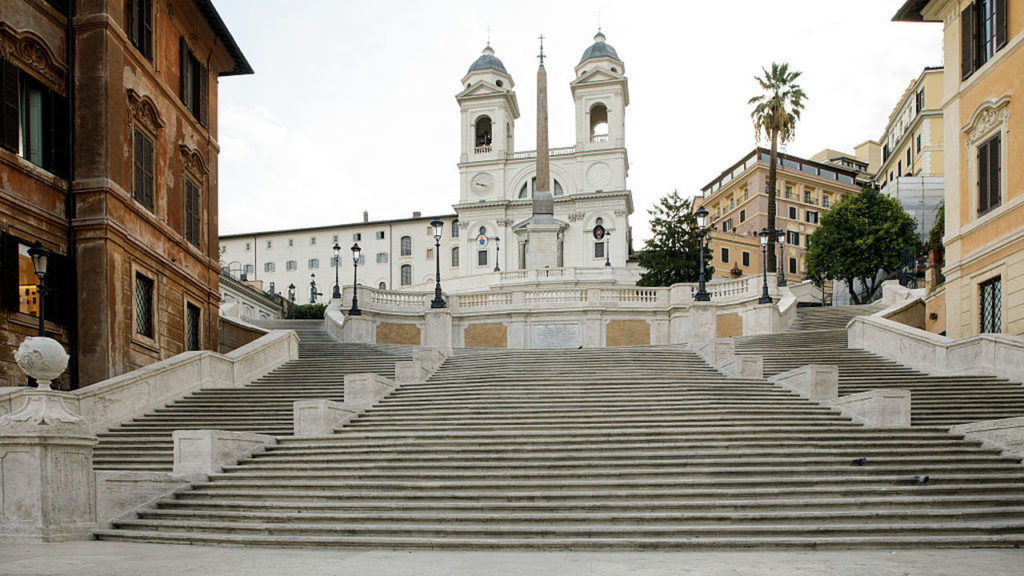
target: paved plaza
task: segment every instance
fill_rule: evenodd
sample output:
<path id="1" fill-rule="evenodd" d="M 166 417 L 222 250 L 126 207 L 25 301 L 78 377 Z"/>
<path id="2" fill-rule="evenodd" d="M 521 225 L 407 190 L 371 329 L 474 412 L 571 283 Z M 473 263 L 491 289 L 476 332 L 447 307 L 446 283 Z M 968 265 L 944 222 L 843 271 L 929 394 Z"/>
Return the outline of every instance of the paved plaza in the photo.
<path id="1" fill-rule="evenodd" d="M 983 550 L 809 551 L 638 552 L 388 551 L 281 549 L 190 546 L 85 541 L 68 543 L 0 546 L 0 574 L 13 576 L 38 575 L 115 576 L 126 575 L 181 576 L 285 575 L 320 576 L 353 575 L 424 576 L 483 576 L 668 575 L 737 576 L 806 575 L 853 576 L 919 576 L 1020 575 L 1024 570 L 1024 551 L 1013 549 Z"/>

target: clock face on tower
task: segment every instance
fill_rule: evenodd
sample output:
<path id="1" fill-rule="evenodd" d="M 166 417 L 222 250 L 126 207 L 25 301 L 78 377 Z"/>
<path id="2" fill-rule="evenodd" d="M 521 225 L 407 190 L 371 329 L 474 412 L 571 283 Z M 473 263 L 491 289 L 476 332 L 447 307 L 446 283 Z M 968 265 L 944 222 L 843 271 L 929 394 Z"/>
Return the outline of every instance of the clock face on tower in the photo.
<path id="1" fill-rule="evenodd" d="M 483 172 L 475 175 L 472 179 L 470 185 L 471 189 L 478 195 L 487 195 L 492 191 L 494 183 L 494 177 L 489 173 Z"/>

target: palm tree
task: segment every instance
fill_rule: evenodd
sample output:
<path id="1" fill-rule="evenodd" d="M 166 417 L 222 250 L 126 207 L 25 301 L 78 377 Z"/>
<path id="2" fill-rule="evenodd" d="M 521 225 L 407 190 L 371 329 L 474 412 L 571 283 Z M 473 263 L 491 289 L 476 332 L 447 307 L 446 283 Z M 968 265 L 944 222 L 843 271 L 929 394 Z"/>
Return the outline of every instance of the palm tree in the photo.
<path id="1" fill-rule="evenodd" d="M 791 141 L 795 134 L 795 127 L 800 115 L 806 95 L 799 85 L 795 83 L 801 72 L 797 71 L 789 72 L 788 64 L 772 62 L 771 71 L 763 68 L 764 76 L 754 76 L 764 92 L 750 99 L 747 103 L 755 106 L 751 114 L 755 130 L 755 137 L 759 142 L 762 135 L 771 141 L 768 193 L 768 230 L 776 230 L 777 164 L 778 145 Z M 771 272 L 776 272 L 776 259 L 775 252 L 776 234 L 769 234 L 767 270 Z"/>

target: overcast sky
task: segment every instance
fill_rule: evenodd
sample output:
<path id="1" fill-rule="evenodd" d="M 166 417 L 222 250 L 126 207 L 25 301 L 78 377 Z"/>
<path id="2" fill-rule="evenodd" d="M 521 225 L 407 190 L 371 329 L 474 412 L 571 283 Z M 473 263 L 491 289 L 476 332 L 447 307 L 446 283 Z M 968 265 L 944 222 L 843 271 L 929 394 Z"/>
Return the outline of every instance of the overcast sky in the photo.
<path id="1" fill-rule="evenodd" d="M 488 26 L 492 46 L 515 81 L 521 114 L 515 134 L 518 149 L 534 149 L 537 35 L 544 33 L 548 73 L 551 147 L 574 144 L 573 107 L 569 84 L 582 53 L 590 45 L 599 24 L 625 64 L 631 102 L 626 113 L 626 138 L 630 164 L 628 184 L 634 196 L 634 249 L 649 235 L 647 209 L 674 188 L 689 197 L 756 145 L 747 100 L 759 90 L 753 77 L 775 59 L 803 72 L 799 82 L 810 97 L 788 152 L 808 158 L 825 147 L 851 151 L 855 144 L 880 137 L 894 104 L 924 66 L 942 65 L 940 25 L 890 22 L 901 0 L 820 0 L 684 2 L 605 1 L 425 2 L 294 0 L 216 0 L 215 5 L 254 69 L 255 75 L 220 79 L 220 233 L 229 234 L 360 221 L 365 209 L 373 220 L 408 217 L 415 210 L 428 214 L 451 213 L 458 199 L 459 109 L 454 97 L 467 70 L 486 43 Z"/>

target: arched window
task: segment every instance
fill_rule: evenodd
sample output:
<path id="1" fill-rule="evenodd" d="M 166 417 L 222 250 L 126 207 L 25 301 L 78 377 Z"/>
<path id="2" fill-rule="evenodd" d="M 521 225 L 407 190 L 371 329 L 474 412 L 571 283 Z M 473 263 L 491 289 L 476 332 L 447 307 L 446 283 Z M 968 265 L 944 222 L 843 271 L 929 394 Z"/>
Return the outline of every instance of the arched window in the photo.
<path id="1" fill-rule="evenodd" d="M 412 256 L 412 241 L 410 236 L 402 236 L 400 240 L 400 256 Z"/>
<path id="2" fill-rule="evenodd" d="M 475 152 L 489 152 L 492 142 L 492 124 L 491 119 L 487 116 L 482 116 L 475 122 Z"/>
<path id="3" fill-rule="evenodd" d="M 605 105 L 600 103 L 594 105 L 590 111 L 590 137 L 592 142 L 608 142 L 608 111 Z"/>
<path id="4" fill-rule="evenodd" d="M 400 271 L 400 281 L 403 286 L 411 285 L 412 281 L 412 270 L 411 265 L 407 264 L 401 266 Z"/>
<path id="5" fill-rule="evenodd" d="M 386 282 L 382 281 L 378 283 L 378 289 L 382 290 L 386 290 Z"/>
<path id="6" fill-rule="evenodd" d="M 536 188 L 536 177 L 532 177 L 529 186 L 524 182 L 520 189 L 518 197 L 520 199 L 532 198 Z M 562 186 L 557 179 L 553 179 L 553 196 L 562 196 L 564 193 Z"/>
<path id="7" fill-rule="evenodd" d="M 451 250 L 451 267 L 457 267 L 460 265 L 459 260 L 459 247 L 453 247 Z"/>

